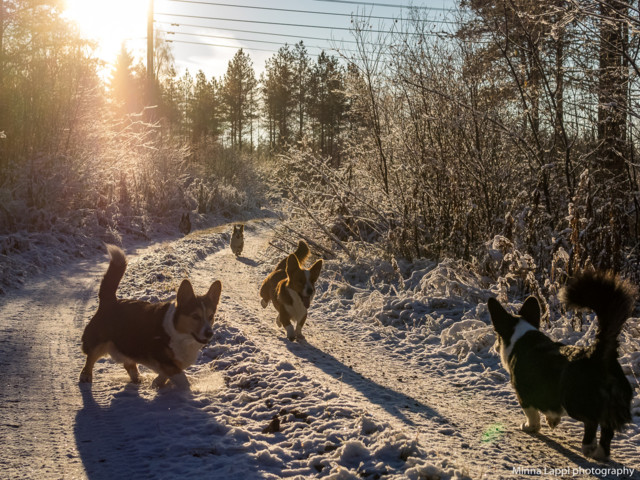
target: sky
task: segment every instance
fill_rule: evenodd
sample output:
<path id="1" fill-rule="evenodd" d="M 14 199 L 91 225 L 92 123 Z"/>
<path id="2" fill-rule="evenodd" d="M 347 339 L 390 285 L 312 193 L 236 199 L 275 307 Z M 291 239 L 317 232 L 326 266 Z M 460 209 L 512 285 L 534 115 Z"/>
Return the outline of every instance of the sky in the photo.
<path id="1" fill-rule="evenodd" d="M 408 14 L 407 6 L 418 7 L 425 17 L 437 21 L 428 28 L 437 31 L 451 27 L 439 21 L 453 18 L 454 0 L 378 0 L 372 1 L 314 0 L 154 0 L 154 25 L 171 43 L 179 75 L 187 69 L 193 74 L 202 69 L 208 77 L 222 77 L 238 47 L 250 53 L 257 75 L 263 70 L 265 61 L 286 43 L 292 45 L 302 40 L 313 58 L 323 49 L 335 54 L 334 48 L 340 48 L 348 54 L 354 46 L 350 29 L 353 15 L 370 15 L 373 29 L 389 27 L 394 19 L 405 18 Z M 146 29 L 149 0 L 67 0 L 67 15 L 78 24 L 82 32 L 99 43 L 97 55 L 107 63 L 113 62 L 123 41 L 136 58 L 146 59 Z"/>

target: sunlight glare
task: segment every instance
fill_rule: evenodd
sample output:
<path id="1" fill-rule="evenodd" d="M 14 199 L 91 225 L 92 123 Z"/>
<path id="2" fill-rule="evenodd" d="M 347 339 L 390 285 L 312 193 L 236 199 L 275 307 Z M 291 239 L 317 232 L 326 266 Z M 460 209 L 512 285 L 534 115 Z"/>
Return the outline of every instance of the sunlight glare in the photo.
<path id="1" fill-rule="evenodd" d="M 65 13 L 68 18 L 76 23 L 84 36 L 97 42 L 97 49 L 96 53 L 98 57 L 110 63 L 114 62 L 123 42 L 125 42 L 130 52 L 144 46 L 146 37 L 147 15 L 149 0 L 66 0 L 66 6 Z"/>

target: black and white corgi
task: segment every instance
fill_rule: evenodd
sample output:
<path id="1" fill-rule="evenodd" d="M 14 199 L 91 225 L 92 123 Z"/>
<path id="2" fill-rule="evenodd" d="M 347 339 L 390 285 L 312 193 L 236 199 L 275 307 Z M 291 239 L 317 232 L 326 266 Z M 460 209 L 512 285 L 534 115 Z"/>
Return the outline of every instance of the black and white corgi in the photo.
<path id="1" fill-rule="evenodd" d="M 323 265 L 323 260 L 317 260 L 308 270 L 302 266 L 309 255 L 309 248 L 306 242 L 300 239 L 296 251 L 278 263 L 275 269 L 263 282 L 260 291 L 262 308 L 266 308 L 271 301 L 278 312 L 276 323 L 286 330 L 288 339 L 292 341 L 303 338 L 301 331 L 307 317 L 307 312 L 315 292 L 315 285 Z M 296 323 L 295 331 L 291 323 L 293 319 Z"/>
<path id="2" fill-rule="evenodd" d="M 108 354 L 117 362 L 123 364 L 133 383 L 140 382 L 137 364 L 141 364 L 156 372 L 158 376 L 153 382 L 153 387 L 162 387 L 169 379 L 180 388 L 187 388 L 189 383 L 183 370 L 195 363 L 200 350 L 213 336 L 212 323 L 220 297 L 222 285 L 220 281 L 215 281 L 204 296 L 196 296 L 189 280 L 184 279 L 179 288 L 176 300 L 171 302 L 154 303 L 138 300 L 116 298 L 116 291 L 125 271 L 127 262 L 124 252 L 116 246 L 106 245 L 110 256 L 110 264 L 99 288 L 99 305 L 96 313 L 87 325 L 82 336 L 82 350 L 87 356 L 85 365 L 80 376 L 80 382 L 92 382 L 93 367 L 97 360 Z"/>
<path id="3" fill-rule="evenodd" d="M 564 413 L 585 424 L 582 450 L 585 455 L 600 461 L 609 460 L 611 442 L 615 432 L 631 421 L 630 403 L 633 391 L 617 359 L 618 335 L 635 306 L 636 289 L 629 283 L 610 273 L 598 272 L 586 272 L 573 279 L 562 292 L 561 298 L 568 307 L 579 309 L 589 308 L 597 313 L 599 328 L 595 342 L 587 347 L 568 346 L 554 341 L 539 331 L 540 307 L 536 297 L 528 297 L 517 315 L 509 314 L 496 299 L 489 299 L 488 306 L 493 324 L 498 336 L 500 354 L 503 365 L 510 374 L 512 384 L 527 421 L 520 426 L 525 432 L 537 432 L 540 428 L 539 412 L 543 412 L 550 427 L 555 429 Z M 595 438 L 599 425 L 601 429 L 599 446 Z"/>

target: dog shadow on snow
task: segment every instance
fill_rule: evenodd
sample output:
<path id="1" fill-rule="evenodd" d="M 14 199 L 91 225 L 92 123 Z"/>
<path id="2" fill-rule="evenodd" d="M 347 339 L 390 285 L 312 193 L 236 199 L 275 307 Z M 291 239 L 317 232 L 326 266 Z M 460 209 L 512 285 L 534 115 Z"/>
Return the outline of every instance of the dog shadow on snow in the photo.
<path id="1" fill-rule="evenodd" d="M 263 478 L 255 458 L 249 456 L 242 444 L 242 440 L 229 435 L 229 427 L 217 421 L 214 415 L 203 410 L 207 402 L 197 398 L 189 391 L 174 390 L 170 387 L 157 393 L 151 398 L 141 397 L 141 390 L 153 387 L 130 384 L 123 385 L 120 390 L 110 385 L 99 387 L 116 391 L 94 397 L 91 384 L 80 384 L 79 388 L 84 406 L 77 412 L 74 430 L 76 444 L 88 478 L 93 480 L 127 478 L 192 478 L 217 472 L 224 478 Z"/>
<path id="2" fill-rule="evenodd" d="M 431 407 L 413 398 L 382 385 L 360 374 L 330 354 L 321 350 L 305 341 L 301 343 L 289 341 L 285 338 L 281 339 L 287 348 L 297 357 L 305 359 L 330 376 L 349 385 L 361 393 L 372 403 L 376 404 L 392 415 L 408 425 L 415 426 L 415 422 L 406 414 L 418 415 L 435 421 L 444 425 L 450 425 L 450 420 Z"/>
<path id="3" fill-rule="evenodd" d="M 242 263 L 250 267 L 255 267 L 259 265 L 260 264 L 256 261 L 252 259 L 241 256 L 237 256 L 236 259 L 237 261 Z"/>
<path id="4" fill-rule="evenodd" d="M 600 463 L 586 457 L 577 448 L 571 449 L 580 440 L 581 436 L 571 435 L 567 441 L 573 442 L 569 445 L 559 442 L 543 433 L 528 434 L 521 432 L 521 434 L 530 436 L 534 442 L 542 442 L 548 447 L 556 451 L 574 464 L 562 466 L 571 470 L 573 477 L 573 471 L 579 469 L 586 471 L 597 470 L 610 472 L 621 471 L 626 467 L 627 471 L 634 469 L 633 475 L 629 475 L 613 473 L 599 475 L 598 478 L 616 480 L 623 480 L 640 479 L 640 473 L 637 466 L 633 465 L 625 465 L 615 461 L 616 448 L 615 437 L 612 446 L 611 453 L 612 459 L 605 463 Z"/>

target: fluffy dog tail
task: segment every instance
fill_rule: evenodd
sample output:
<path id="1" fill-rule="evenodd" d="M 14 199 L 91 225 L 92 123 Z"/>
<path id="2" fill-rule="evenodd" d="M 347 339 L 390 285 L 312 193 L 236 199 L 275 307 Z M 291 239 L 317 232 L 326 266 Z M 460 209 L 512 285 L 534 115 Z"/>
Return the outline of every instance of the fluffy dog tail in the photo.
<path id="1" fill-rule="evenodd" d="M 597 314 L 599 325 L 596 350 L 601 352 L 605 358 L 617 357 L 618 336 L 624 324 L 633 310 L 637 294 L 636 287 L 611 272 L 584 272 L 570 281 L 561 294 L 561 298 L 568 307 L 578 309 L 592 309 Z"/>
<path id="2" fill-rule="evenodd" d="M 297 258 L 300 265 L 302 265 L 308 257 L 310 253 L 310 250 L 308 245 L 304 240 L 300 240 L 297 245 L 296 249 L 293 253 Z M 288 256 L 281 260 L 278 264 L 274 270 L 285 270 Z"/>
<path id="3" fill-rule="evenodd" d="M 124 252 L 118 247 L 114 245 L 106 245 L 109 254 L 111 259 L 107 271 L 104 276 L 99 289 L 99 301 L 100 305 L 116 302 L 116 291 L 126 269 L 127 261 Z"/>
<path id="4" fill-rule="evenodd" d="M 310 252 L 309 246 L 308 245 L 304 240 L 300 240 L 296 249 L 293 253 L 294 253 L 298 260 L 301 265 L 303 264 L 308 257 Z"/>

